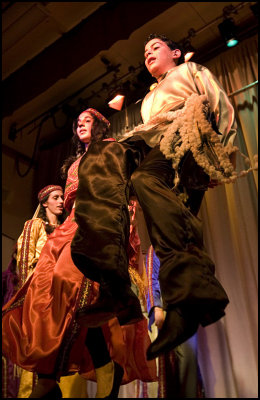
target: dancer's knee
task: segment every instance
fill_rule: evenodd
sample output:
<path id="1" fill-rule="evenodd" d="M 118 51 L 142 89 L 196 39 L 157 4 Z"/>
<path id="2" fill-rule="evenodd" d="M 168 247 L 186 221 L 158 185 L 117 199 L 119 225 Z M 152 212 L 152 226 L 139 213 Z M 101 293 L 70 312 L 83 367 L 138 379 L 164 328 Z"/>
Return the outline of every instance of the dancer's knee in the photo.
<path id="1" fill-rule="evenodd" d="M 148 184 L 149 178 L 150 177 L 149 174 L 142 170 L 137 169 L 132 175 L 131 178 L 132 185 L 136 193 L 139 190 L 137 189 L 142 188 Z"/>

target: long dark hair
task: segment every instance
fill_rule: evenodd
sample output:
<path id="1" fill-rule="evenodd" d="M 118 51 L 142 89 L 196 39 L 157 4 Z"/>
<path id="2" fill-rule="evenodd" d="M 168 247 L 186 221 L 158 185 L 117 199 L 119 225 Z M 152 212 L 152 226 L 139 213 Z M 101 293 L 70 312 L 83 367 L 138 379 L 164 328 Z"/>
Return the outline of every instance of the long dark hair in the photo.
<path id="1" fill-rule="evenodd" d="M 72 155 L 66 159 L 61 168 L 61 175 L 63 179 L 65 179 L 69 168 L 75 160 L 85 153 L 86 149 L 85 150 L 85 145 L 78 137 L 77 133 L 78 117 L 73 122 L 72 130 L 73 130 L 72 144 L 74 152 L 74 155 Z M 110 133 L 110 129 L 106 123 L 98 119 L 95 115 L 91 114 L 94 119 L 91 132 L 91 143 L 94 143 L 100 141 L 109 137 Z"/>
<path id="2" fill-rule="evenodd" d="M 182 46 L 179 44 L 164 36 L 166 35 L 153 33 L 149 35 L 145 41 L 144 45 L 145 47 L 147 43 L 153 39 L 159 39 L 166 43 L 168 47 L 172 50 L 178 49 L 181 51 L 181 55 L 176 63 L 178 65 L 179 65 L 185 62 L 184 56 L 184 52 Z"/>
<path id="3" fill-rule="evenodd" d="M 45 230 L 47 234 L 49 234 L 53 232 L 55 228 L 53 225 L 50 225 L 50 222 L 47 216 L 46 209 L 43 205 L 48 199 L 51 193 L 48 194 L 48 195 L 44 197 L 40 203 L 40 209 L 38 213 L 37 218 L 41 218 L 45 223 Z M 64 208 L 62 214 L 57 216 L 57 218 L 60 224 L 62 224 L 65 220 L 67 216 L 67 213 Z"/>

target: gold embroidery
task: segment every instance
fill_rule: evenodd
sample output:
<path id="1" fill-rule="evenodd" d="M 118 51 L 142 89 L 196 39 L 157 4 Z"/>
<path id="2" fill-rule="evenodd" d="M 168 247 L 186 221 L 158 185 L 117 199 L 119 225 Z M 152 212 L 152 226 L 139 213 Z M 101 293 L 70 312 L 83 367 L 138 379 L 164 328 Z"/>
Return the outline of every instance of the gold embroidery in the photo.
<path id="1" fill-rule="evenodd" d="M 67 208 L 67 204 L 71 199 L 72 195 L 77 193 L 76 192 L 78 187 L 78 170 L 79 164 L 81 160 L 82 156 L 81 156 L 71 165 L 68 171 L 68 175 L 65 187 L 64 200 L 64 204 L 66 209 Z"/>
<path id="2" fill-rule="evenodd" d="M 22 244 L 21 249 L 20 271 L 20 277 L 19 275 L 20 280 L 19 285 L 22 286 L 26 280 L 28 272 L 28 259 L 29 253 L 30 237 L 32 226 L 34 222 L 34 220 L 29 220 L 28 222 L 27 220 L 24 230 L 24 235 Z"/>
<path id="3" fill-rule="evenodd" d="M 91 290 L 93 286 L 93 282 L 86 278 L 85 277 L 82 287 L 81 291 L 79 304 L 79 308 L 83 308 L 86 304 L 89 304 L 91 295 L 92 295 L 92 291 Z"/>
<path id="4" fill-rule="evenodd" d="M 25 296 L 24 296 L 15 302 L 9 307 L 5 310 L 3 311 L 2 316 L 6 314 L 8 312 L 22 305 L 23 301 L 24 303 Z"/>

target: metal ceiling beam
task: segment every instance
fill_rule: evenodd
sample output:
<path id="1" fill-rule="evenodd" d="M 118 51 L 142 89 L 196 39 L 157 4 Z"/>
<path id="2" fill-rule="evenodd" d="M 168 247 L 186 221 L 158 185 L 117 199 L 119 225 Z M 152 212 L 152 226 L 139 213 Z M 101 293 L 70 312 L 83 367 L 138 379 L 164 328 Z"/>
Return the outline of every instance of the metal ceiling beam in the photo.
<path id="1" fill-rule="evenodd" d="M 10 115 L 17 109 L 45 91 L 57 82 L 58 80 L 67 78 L 70 74 L 98 54 L 100 51 L 109 49 L 114 43 L 120 40 L 128 39 L 131 33 L 167 9 L 173 6 L 177 2 L 150 2 L 151 6 L 146 2 L 130 2 L 110 1 L 101 7 L 75 27 L 19 69 L 2 82 L 2 91 L 4 100 L 2 110 L 3 118 Z"/>

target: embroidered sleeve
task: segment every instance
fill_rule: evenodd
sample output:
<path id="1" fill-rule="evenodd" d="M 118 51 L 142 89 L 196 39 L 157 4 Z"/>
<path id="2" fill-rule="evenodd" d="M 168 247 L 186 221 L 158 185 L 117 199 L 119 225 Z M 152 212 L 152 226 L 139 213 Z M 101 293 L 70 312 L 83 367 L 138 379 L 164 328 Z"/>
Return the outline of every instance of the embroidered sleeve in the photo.
<path id="1" fill-rule="evenodd" d="M 66 182 L 64 196 L 64 206 L 66 210 L 70 212 L 72 208 L 74 201 L 75 201 L 76 193 L 78 186 L 78 169 L 82 156 L 81 156 L 71 165 L 68 171 L 67 181 Z"/>
<path id="2" fill-rule="evenodd" d="M 46 233 L 43 220 L 39 218 L 35 218 L 26 222 L 22 233 L 19 238 L 17 242 L 17 273 L 19 277 L 19 286 L 22 286 L 27 279 L 33 271 L 40 256 L 42 249 L 46 242 L 47 238 L 47 233 Z"/>
<path id="3" fill-rule="evenodd" d="M 146 269 L 148 284 L 147 306 L 149 319 L 149 329 L 151 329 L 151 326 L 154 322 L 154 307 L 162 307 L 161 294 L 160 289 L 159 278 L 159 274 L 160 262 L 154 251 L 153 247 L 150 245 L 146 258 Z"/>
<path id="4" fill-rule="evenodd" d="M 129 237 L 128 250 L 127 248 L 129 263 L 128 270 L 130 277 L 131 281 L 138 289 L 138 293 L 139 299 L 146 310 L 147 281 L 141 249 L 141 244 L 137 226 L 136 213 L 137 201 L 131 200 L 128 207 L 130 218 L 130 233 Z"/>

